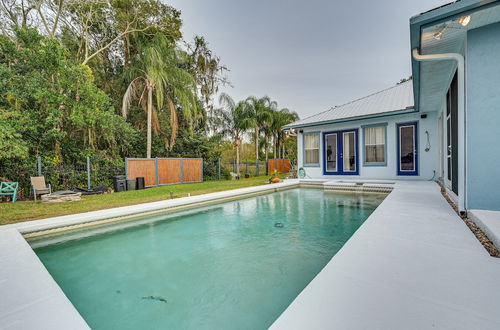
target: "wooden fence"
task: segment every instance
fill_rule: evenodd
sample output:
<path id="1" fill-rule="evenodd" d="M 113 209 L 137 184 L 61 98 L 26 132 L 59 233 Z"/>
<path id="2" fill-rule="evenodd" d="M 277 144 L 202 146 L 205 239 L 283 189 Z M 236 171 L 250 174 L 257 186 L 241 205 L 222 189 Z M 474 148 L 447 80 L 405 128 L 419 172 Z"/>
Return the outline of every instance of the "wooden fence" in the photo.
<path id="1" fill-rule="evenodd" d="M 273 173 L 276 169 L 278 173 L 289 173 L 291 169 L 291 163 L 289 159 L 269 159 L 268 162 L 268 169 L 269 173 Z"/>
<path id="2" fill-rule="evenodd" d="M 125 161 L 127 179 L 131 180 L 140 177 L 144 177 L 145 181 L 145 186 L 148 187 L 181 183 L 198 182 L 203 182 L 203 160 L 199 158 L 126 158 Z"/>

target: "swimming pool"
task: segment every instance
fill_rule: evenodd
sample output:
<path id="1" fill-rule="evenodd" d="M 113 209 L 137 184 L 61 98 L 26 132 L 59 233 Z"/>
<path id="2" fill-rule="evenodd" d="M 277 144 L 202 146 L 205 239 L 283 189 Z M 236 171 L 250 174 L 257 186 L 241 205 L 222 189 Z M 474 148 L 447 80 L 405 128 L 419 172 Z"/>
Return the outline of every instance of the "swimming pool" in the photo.
<path id="1" fill-rule="evenodd" d="M 386 195 L 324 192 L 323 190 L 298 188 L 175 213 L 154 215 L 110 226 L 82 231 L 77 234 L 43 238 L 30 241 L 37 255 L 79 312 L 93 329 L 265 329 L 272 323 L 325 265 L 381 202 Z"/>

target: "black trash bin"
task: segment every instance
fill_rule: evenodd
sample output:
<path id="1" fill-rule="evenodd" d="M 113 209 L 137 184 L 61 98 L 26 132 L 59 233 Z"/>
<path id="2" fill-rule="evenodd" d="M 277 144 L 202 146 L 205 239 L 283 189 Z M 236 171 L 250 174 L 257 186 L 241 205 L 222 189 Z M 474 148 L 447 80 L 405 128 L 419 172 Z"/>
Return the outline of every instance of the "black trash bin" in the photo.
<path id="1" fill-rule="evenodd" d="M 136 188 L 137 190 L 141 190 L 145 189 L 145 181 L 144 177 L 137 177 L 136 180 Z"/>
<path id="2" fill-rule="evenodd" d="M 119 192 L 126 191 L 127 187 L 126 179 L 125 175 L 118 175 L 112 177 L 114 186 L 114 190 L 115 192 Z"/>
<path id="3" fill-rule="evenodd" d="M 136 190 L 136 180 L 126 180 L 127 182 L 127 190 Z"/>

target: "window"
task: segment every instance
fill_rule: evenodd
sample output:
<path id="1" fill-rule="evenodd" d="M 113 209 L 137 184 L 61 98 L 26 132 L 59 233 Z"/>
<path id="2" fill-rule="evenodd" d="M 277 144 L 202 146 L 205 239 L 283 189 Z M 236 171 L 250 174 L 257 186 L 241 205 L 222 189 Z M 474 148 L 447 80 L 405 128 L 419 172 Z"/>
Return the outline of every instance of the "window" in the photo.
<path id="1" fill-rule="evenodd" d="M 305 133 L 304 136 L 304 166 L 311 165 L 319 165 L 319 133 Z"/>
<path id="2" fill-rule="evenodd" d="M 364 130 L 365 154 L 365 165 L 386 165 L 386 152 L 385 148 L 386 136 L 386 126 L 373 126 L 371 127 L 365 127 Z"/>

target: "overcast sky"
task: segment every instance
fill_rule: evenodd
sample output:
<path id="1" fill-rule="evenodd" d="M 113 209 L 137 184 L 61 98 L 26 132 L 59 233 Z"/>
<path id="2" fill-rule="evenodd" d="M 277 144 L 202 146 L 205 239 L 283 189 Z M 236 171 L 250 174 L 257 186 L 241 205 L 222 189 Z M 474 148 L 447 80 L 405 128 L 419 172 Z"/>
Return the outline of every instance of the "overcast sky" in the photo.
<path id="1" fill-rule="evenodd" d="M 184 39 L 191 40 L 194 35 L 204 35 L 212 48 L 230 70 L 228 77 L 234 87 L 223 89 L 237 101 L 251 95 L 260 96 L 267 95 L 276 100 L 281 108 L 285 107 L 297 112 L 302 118 L 391 86 L 411 74 L 409 36 L 409 17 L 449 2 L 451 0 L 371 0 L 336 1 L 332 0 L 181 0 L 163 0 L 182 12 Z"/>

